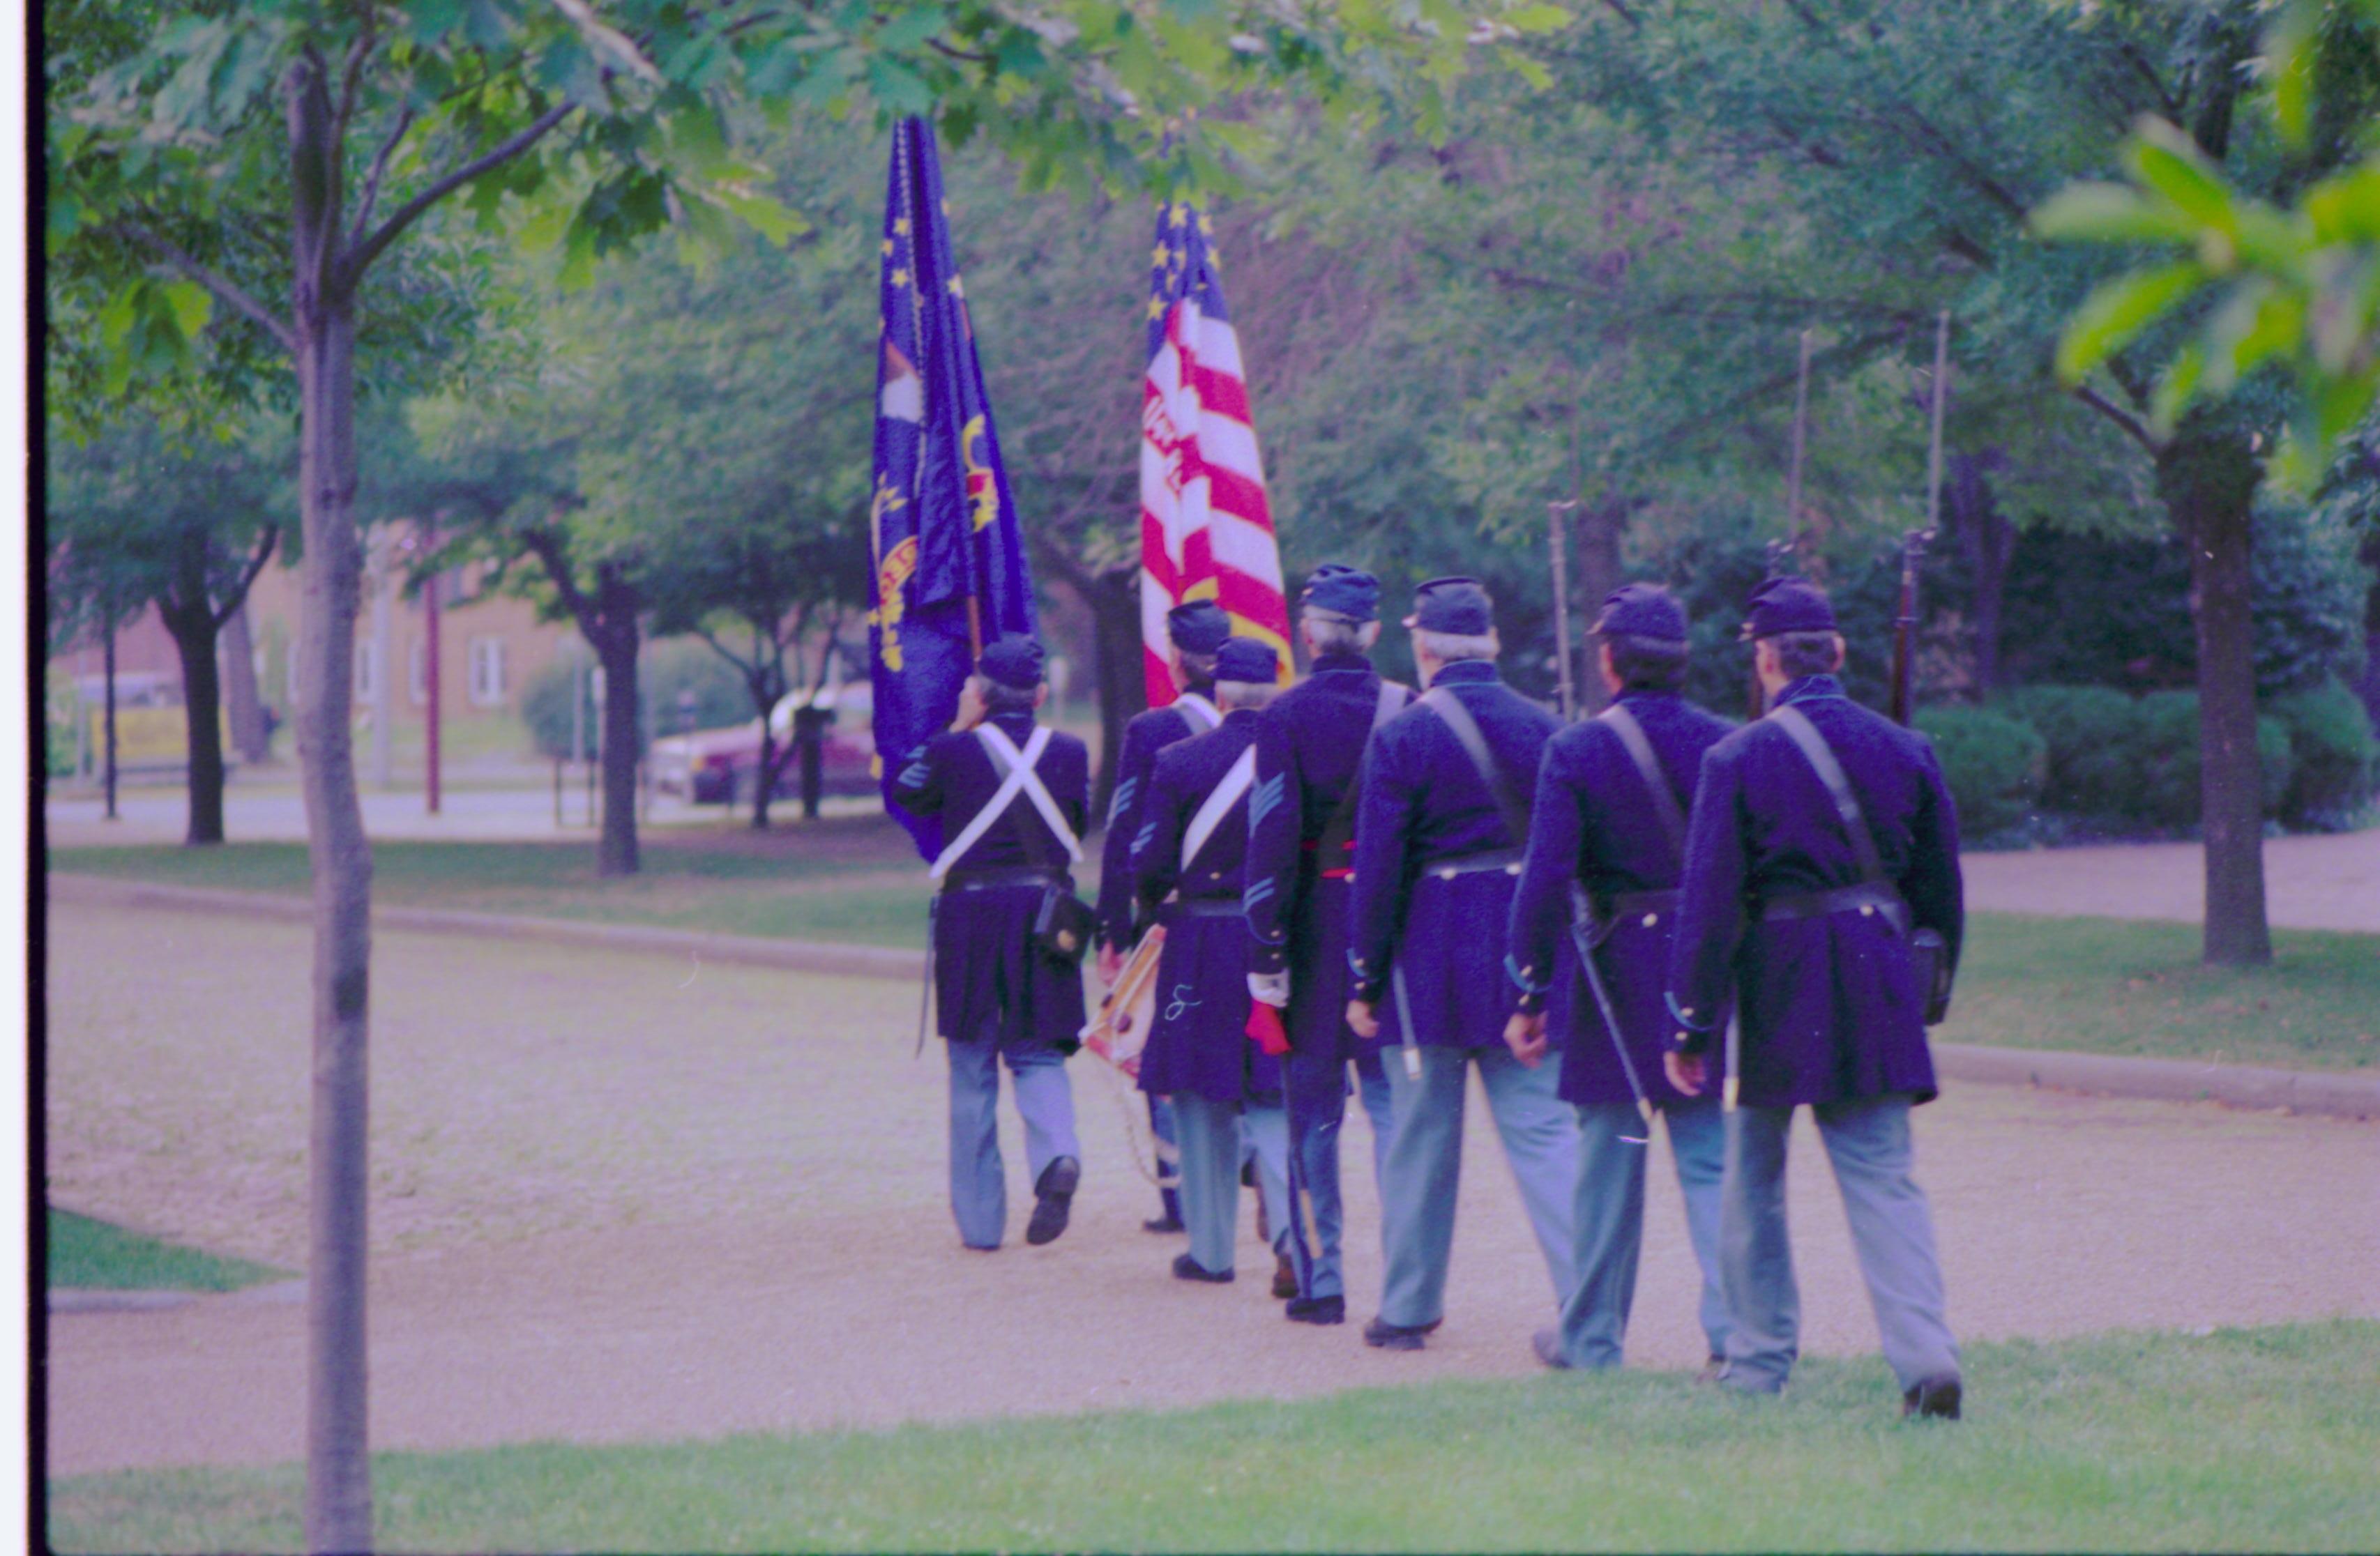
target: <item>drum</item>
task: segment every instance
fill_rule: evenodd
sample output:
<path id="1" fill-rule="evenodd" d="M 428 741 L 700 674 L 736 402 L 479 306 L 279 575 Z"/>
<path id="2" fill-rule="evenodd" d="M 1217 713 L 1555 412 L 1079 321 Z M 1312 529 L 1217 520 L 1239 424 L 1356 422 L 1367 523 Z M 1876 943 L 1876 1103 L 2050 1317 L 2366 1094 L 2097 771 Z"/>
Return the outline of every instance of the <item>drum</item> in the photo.
<path id="1" fill-rule="evenodd" d="M 1081 1033 L 1083 1045 L 1107 1061 L 1126 1077 L 1137 1077 L 1141 1054 L 1156 1015 L 1158 974 L 1165 935 L 1163 925 L 1152 926 L 1125 962 L 1093 1019 Z"/>

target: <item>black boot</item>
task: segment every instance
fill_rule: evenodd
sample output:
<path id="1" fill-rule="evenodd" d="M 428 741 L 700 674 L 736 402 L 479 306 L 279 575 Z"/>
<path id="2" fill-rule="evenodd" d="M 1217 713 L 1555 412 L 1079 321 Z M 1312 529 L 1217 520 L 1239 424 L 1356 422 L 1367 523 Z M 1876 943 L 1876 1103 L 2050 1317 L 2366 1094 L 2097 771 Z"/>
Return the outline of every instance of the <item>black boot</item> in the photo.
<path id="1" fill-rule="evenodd" d="M 1179 1234 L 1186 1229 L 1181 1216 L 1178 1190 L 1170 1187 L 1162 1187 L 1160 1190 L 1162 1213 L 1160 1217 L 1145 1220 L 1142 1224 L 1144 1231 L 1160 1235 Z"/>
<path id="2" fill-rule="evenodd" d="M 1962 1389 L 1961 1379 L 1956 1373 L 1922 1380 L 1904 1393 L 1902 1416 L 1953 1420 L 1961 1419 Z"/>
<path id="3" fill-rule="evenodd" d="M 1080 1164 L 1075 1158 L 1062 1155 L 1050 1163 L 1036 1186 L 1038 1201 L 1026 1230 L 1026 1242 L 1037 1247 L 1052 1242 L 1067 1229 L 1071 1199 L 1079 1183 Z"/>

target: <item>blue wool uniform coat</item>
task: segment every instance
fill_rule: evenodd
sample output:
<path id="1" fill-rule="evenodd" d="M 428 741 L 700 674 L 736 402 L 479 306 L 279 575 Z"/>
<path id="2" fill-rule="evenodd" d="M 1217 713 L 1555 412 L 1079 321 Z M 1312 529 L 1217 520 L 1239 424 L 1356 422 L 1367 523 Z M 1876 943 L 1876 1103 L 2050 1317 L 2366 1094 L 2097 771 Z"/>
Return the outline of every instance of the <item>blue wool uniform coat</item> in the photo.
<path id="1" fill-rule="evenodd" d="M 1137 939 L 1131 848 L 1141 825 L 1141 812 L 1158 753 L 1176 742 L 1210 730 L 1207 720 L 1176 704 L 1135 715 L 1125 725 L 1118 759 L 1117 782 L 1110 802 L 1101 852 L 1101 875 L 1095 909 L 1098 939 L 1117 951 L 1128 950 Z M 1215 691 L 1210 682 L 1193 682 L 1186 690 L 1211 702 Z"/>
<path id="2" fill-rule="evenodd" d="M 1633 1102 L 1634 1096 L 1601 1015 L 1578 969 L 1570 928 L 1572 882 L 1586 889 L 1599 923 L 1611 925 L 1595 954 L 1640 1082 L 1658 1104 L 1682 1100 L 1662 1075 L 1662 1051 L 1670 1029 L 1663 998 L 1677 909 L 1643 907 L 1614 921 L 1610 904 L 1617 896 L 1677 890 L 1683 865 L 1633 760 L 1609 723 L 1590 719 L 1562 730 L 1547 745 L 1538 778 L 1527 855 L 1511 913 L 1507 966 L 1526 1009 L 1545 998 L 1552 1043 L 1561 1053 L 1560 1096 L 1576 1104 Z M 1640 724 L 1682 817 L 1689 811 L 1705 753 L 1733 727 L 1675 694 L 1631 691 L 1619 699 Z"/>
<path id="3" fill-rule="evenodd" d="M 1132 878 L 1143 915 L 1165 925 L 1166 939 L 1160 964 L 1156 1016 L 1142 1056 L 1138 1086 L 1151 1094 L 1196 1093 L 1220 1104 L 1279 1100 L 1281 1064 L 1245 1035 L 1251 1002 L 1246 982 L 1252 948 L 1240 906 L 1248 832 L 1246 799 L 1232 806 L 1193 859 L 1183 859 L 1184 833 L 1257 735 L 1257 713 L 1241 709 L 1228 715 L 1217 730 L 1170 745 L 1156 760 L 1132 854 Z"/>
<path id="4" fill-rule="evenodd" d="M 1924 1002 L 1902 932 L 1884 914 L 1848 910 L 1819 917 L 1765 922 L 1762 906 L 1778 899 L 1861 885 L 1858 858 L 1823 781 L 1785 730 L 1764 718 L 1720 740 L 1706 755 L 1691 820 L 1683 900 L 1670 963 L 1669 996 L 1681 1019 L 1670 1042 L 1690 1054 L 1707 1051 L 1727 1000 L 1735 998 L 1741 1019 L 1740 1102 L 1769 1108 L 1910 1092 L 1921 1104 L 1937 1093 L 1923 1023 Z M 1908 905 L 1912 926 L 1939 932 L 1955 966 L 1963 923 L 1956 814 L 1931 745 L 1924 738 L 1851 701 L 1832 676 L 1792 682 L 1778 698 L 1797 707 L 1823 735 L 1844 770 L 1872 833 L 1886 876 Z"/>
<path id="5" fill-rule="evenodd" d="M 1417 703 L 1372 737 L 1359 813 L 1349 964 L 1356 996 L 1394 1016 L 1390 972 L 1392 963 L 1404 967 L 1417 1043 L 1474 1047 L 1500 1043 L 1512 1003 L 1504 966 L 1506 924 L 1524 838 L 1513 836 L 1490 790 L 1453 733 L 1433 711 Z M 1445 666 L 1433 686 L 1450 688 L 1474 718 L 1508 787 L 1524 804 L 1546 743 L 1560 726 L 1553 715 L 1502 685 L 1491 662 L 1471 661 Z M 1448 865 L 1498 850 L 1509 851 L 1511 866 L 1442 874 Z"/>
<path id="6" fill-rule="evenodd" d="M 1029 799 L 1020 795 L 1007 815 L 995 823 L 956 862 L 942 892 L 934 921 L 939 1035 L 969 1041 L 993 1034 L 1003 1053 L 1073 1052 L 1087 1019 L 1080 971 L 1044 958 L 1031 942 L 1043 887 L 1030 881 L 973 887 L 966 883 L 971 873 L 1047 864 L 1072 888 L 1066 854 Z M 944 835 L 954 838 L 992 797 L 1005 775 L 972 731 L 937 735 L 912 754 L 896 779 L 892 798 L 917 814 L 942 816 Z M 1087 816 L 1088 754 L 1080 739 L 1054 731 L 1036 770 L 1078 837 Z M 1036 728 L 1030 711 L 995 713 L 990 719 L 1021 749 Z M 1029 851 L 1019 828 L 1038 845 L 1038 858 Z"/>
<path id="7" fill-rule="evenodd" d="M 1378 709 L 1382 679 L 1362 654 L 1332 654 L 1317 658 L 1308 678 L 1281 694 L 1258 716 L 1257 784 L 1250 804 L 1250 837 L 1244 899 L 1257 971 L 1291 973 L 1291 1001 L 1284 1019 L 1293 1049 L 1302 1056 L 1351 1058 L 1373 1050 L 1345 1026 L 1350 983 L 1347 958 L 1354 858 L 1352 838 L 1329 860 L 1320 856 L 1326 830 L 1354 784 Z"/>

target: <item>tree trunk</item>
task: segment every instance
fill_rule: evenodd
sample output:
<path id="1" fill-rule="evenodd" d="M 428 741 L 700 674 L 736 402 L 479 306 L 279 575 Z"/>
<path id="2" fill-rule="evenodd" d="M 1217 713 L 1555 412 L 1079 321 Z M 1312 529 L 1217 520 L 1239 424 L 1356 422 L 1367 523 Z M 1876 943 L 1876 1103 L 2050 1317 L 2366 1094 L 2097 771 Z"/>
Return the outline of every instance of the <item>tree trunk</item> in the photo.
<path id="1" fill-rule="evenodd" d="M 772 706 L 760 715 L 760 742 L 750 826 L 757 830 L 767 830 L 770 826 L 770 804 L 778 775 L 779 751 L 770 717 Z"/>
<path id="2" fill-rule="evenodd" d="M 1104 817 L 1116 782 L 1124 725 L 1148 706 L 1141 632 L 1138 569 L 1125 566 L 1098 574 L 1086 597 L 1092 612 L 1102 743 L 1092 814 Z"/>
<path id="3" fill-rule="evenodd" d="M 351 735 L 354 638 L 360 600 L 362 554 L 351 507 L 358 482 L 355 432 L 356 299 L 339 259 L 342 168 L 329 90 L 317 61 L 294 66 L 285 87 L 291 161 L 294 351 L 300 400 L 300 500 L 304 538 L 297 725 L 313 888 L 312 1078 L 310 1158 L 307 1472 L 303 1532 L 309 1551 L 366 1552 L 373 1542 L 368 1430 L 366 1295 L 370 910 L 372 856 L 360 814 Z"/>
<path id="4" fill-rule="evenodd" d="M 1973 584 L 1972 616 L 1973 684 L 1977 694 L 1987 694 L 1998 688 L 2001 678 L 2001 632 L 2007 580 L 2017 539 L 2016 527 L 1998 512 L 1987 472 L 2003 461 L 1998 450 L 1980 454 L 1960 454 L 1949 457 L 1946 494 L 1951 525 L 1969 566 Z"/>
<path id="5" fill-rule="evenodd" d="M 244 600 L 226 621 L 221 637 L 223 682 L 227 719 L 233 746 L 243 761 L 253 764 L 267 760 L 268 751 L 249 627 Z"/>
<path id="6" fill-rule="evenodd" d="M 314 898 L 313 1068 L 310 1171 L 307 1544 L 314 1551 L 360 1551 L 371 1544 L 371 1495 L 367 1431 L 366 1236 L 367 1232 L 369 915 L 372 857 L 360 815 L 351 742 L 352 659 L 362 560 L 350 506 L 357 481 L 353 416 L 354 323 L 350 306 L 324 306 L 300 318 L 301 491 L 305 542 L 296 727 L 302 768 Z"/>
<path id="7" fill-rule="evenodd" d="M 1608 495 L 1600 501 L 1582 507 L 1576 550 L 1577 574 L 1573 589 L 1587 604 L 1585 620 L 1592 625 L 1605 598 L 1625 581 L 1621 548 L 1630 512 L 1628 500 L 1617 495 Z M 1582 715 L 1591 717 L 1602 711 L 1611 699 L 1591 649 L 1579 686 Z"/>
<path id="8" fill-rule="evenodd" d="M 2250 515 L 2261 468 L 2243 431 L 2203 414 L 2188 420 L 2156 461 L 2157 488 L 2175 526 L 2191 541 L 2192 609 L 2197 636 L 2206 911 L 2203 959 L 2212 964 L 2264 964 L 2272 960 L 2262 859 L 2262 778 L 2255 741 L 2256 716 L 2251 617 Z"/>
<path id="9" fill-rule="evenodd" d="M 196 609 L 164 611 L 182 668 L 186 709 L 188 811 L 185 845 L 192 847 L 220 845 L 225 840 L 224 802 L 225 770 L 222 741 L 222 702 L 213 624 L 202 592 Z"/>
<path id="10" fill-rule="evenodd" d="M 595 609 L 601 629 L 592 641 L 604 672 L 606 691 L 601 744 L 602 819 L 599 852 L 599 875 L 615 876 L 636 874 L 639 868 L 637 826 L 637 778 L 641 748 L 638 675 L 638 633 L 636 593 L 614 564 L 599 565 Z"/>
<path id="11" fill-rule="evenodd" d="M 105 820 L 118 820 L 117 797 L 116 643 L 116 630 L 112 619 L 103 638 L 103 778 Z"/>

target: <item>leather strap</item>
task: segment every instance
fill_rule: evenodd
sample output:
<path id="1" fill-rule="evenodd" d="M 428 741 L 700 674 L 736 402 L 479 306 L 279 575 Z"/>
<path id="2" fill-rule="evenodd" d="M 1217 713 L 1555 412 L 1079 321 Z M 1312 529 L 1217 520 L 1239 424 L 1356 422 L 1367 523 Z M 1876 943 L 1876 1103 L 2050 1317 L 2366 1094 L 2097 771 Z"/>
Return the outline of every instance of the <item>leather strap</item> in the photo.
<path id="1" fill-rule="evenodd" d="M 1177 694 L 1174 706 L 1183 709 L 1189 717 L 1194 735 L 1202 731 L 1195 726 L 1204 723 L 1204 730 L 1211 730 L 1219 727 L 1222 719 L 1222 715 L 1213 703 L 1199 694 L 1184 691 Z"/>
<path id="2" fill-rule="evenodd" d="M 1676 862 L 1682 872 L 1685 847 L 1686 817 L 1639 722 L 1623 704 L 1616 700 L 1597 718 L 1619 737 L 1645 785 Z"/>
<path id="3" fill-rule="evenodd" d="M 1864 884 L 1824 891 L 1795 894 L 1767 899 L 1760 905 L 1759 914 L 1764 923 L 1823 917 L 1852 910 L 1882 911 L 1898 927 L 1906 927 L 1906 905 L 1896 894 Z"/>
<path id="4" fill-rule="evenodd" d="M 1342 853 L 1353 839 L 1364 778 L 1367 768 L 1371 735 L 1375 734 L 1406 706 L 1410 690 L 1400 683 L 1382 678 L 1365 745 L 1354 772 L 1320 834 L 1317 847 L 1327 865 L 1334 851 Z"/>
<path id="5" fill-rule="evenodd" d="M 1435 686 L 1419 699 L 1443 722 L 1470 758 L 1502 817 L 1512 848 L 1524 846 L 1529 835 L 1529 810 L 1517 800 L 1494 758 L 1475 719 L 1450 689 Z"/>
<path id="6" fill-rule="evenodd" d="M 976 732 L 996 767 L 1005 766 L 1005 778 L 991 798 L 955 838 L 952 839 L 929 868 L 929 877 L 939 883 L 997 821 L 1009 813 L 1019 797 L 1028 797 L 1073 861 L 1081 861 L 1080 843 L 1035 769 L 1052 734 L 1049 727 L 1037 728 L 1021 752 L 1004 732 L 989 723 L 977 726 Z"/>
<path id="7" fill-rule="evenodd" d="M 1790 735 L 1828 790 L 1858 861 L 1864 882 L 1870 887 L 1899 901 L 1899 894 L 1885 873 L 1876 843 L 1844 771 L 1821 733 L 1800 709 L 1789 704 L 1778 706 L 1767 717 Z"/>
<path id="8" fill-rule="evenodd" d="M 1253 742 L 1245 747 L 1188 824 L 1184 836 L 1178 868 L 1186 874 L 1198 854 L 1234 807 L 1242 803 L 1253 784 L 1257 754 Z"/>

